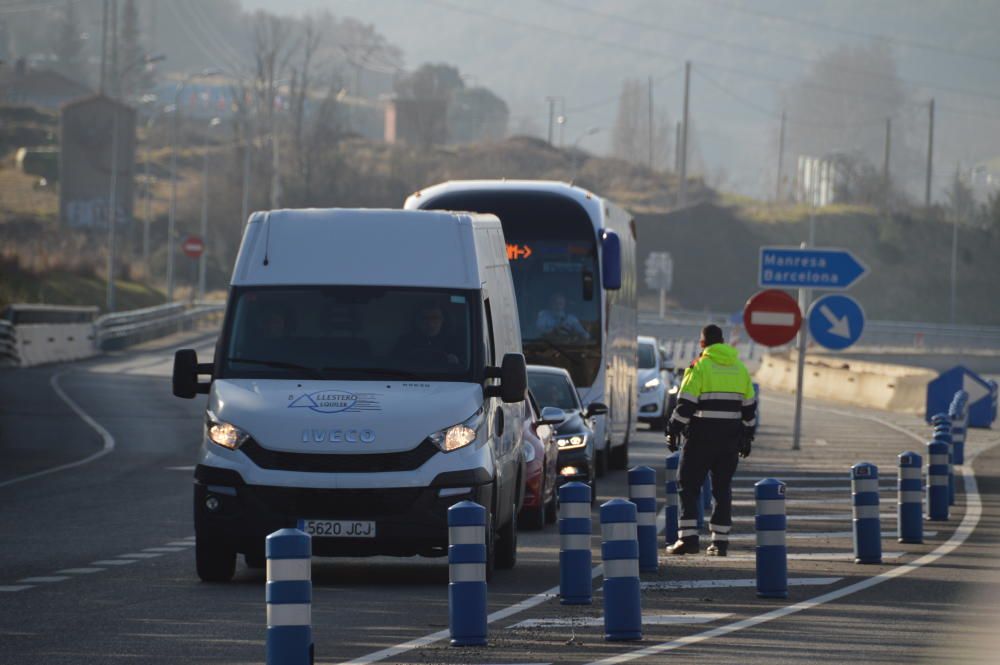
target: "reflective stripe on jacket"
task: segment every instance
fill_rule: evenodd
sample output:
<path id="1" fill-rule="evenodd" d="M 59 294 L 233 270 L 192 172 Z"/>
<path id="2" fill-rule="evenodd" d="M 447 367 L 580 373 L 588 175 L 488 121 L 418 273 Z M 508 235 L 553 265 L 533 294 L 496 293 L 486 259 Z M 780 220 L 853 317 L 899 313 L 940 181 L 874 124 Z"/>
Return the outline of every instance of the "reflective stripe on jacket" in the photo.
<path id="1" fill-rule="evenodd" d="M 698 424 L 710 425 L 721 434 L 735 433 L 737 423 L 752 428 L 756 423 L 756 396 L 749 373 L 738 357 L 738 352 L 734 347 L 724 344 L 716 344 L 706 347 L 697 361 L 686 371 L 679 391 L 677 403 L 671 419 L 683 424 L 690 424 L 693 431 Z"/>

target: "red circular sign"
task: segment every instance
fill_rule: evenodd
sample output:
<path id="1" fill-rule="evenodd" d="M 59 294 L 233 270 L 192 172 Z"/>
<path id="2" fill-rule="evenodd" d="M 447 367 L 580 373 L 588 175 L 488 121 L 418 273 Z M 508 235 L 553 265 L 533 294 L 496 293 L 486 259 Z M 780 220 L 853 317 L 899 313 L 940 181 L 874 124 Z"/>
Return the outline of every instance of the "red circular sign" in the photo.
<path id="1" fill-rule="evenodd" d="M 755 341 L 766 346 L 780 346 L 786 344 L 794 339 L 802 324 L 802 314 L 795 299 L 783 291 L 771 289 L 759 292 L 748 300 L 743 311 L 743 320 L 747 333 Z"/>
<path id="2" fill-rule="evenodd" d="M 190 235 L 182 242 L 182 250 L 189 258 L 198 258 L 204 253 L 204 243 L 201 237 L 196 235 Z"/>

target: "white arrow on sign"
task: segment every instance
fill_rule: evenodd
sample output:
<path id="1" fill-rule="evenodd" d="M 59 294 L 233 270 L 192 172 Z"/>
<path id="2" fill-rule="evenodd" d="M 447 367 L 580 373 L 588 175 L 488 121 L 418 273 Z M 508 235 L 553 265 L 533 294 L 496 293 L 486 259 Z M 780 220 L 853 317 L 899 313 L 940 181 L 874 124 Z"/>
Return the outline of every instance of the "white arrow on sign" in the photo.
<path id="1" fill-rule="evenodd" d="M 969 394 L 969 405 L 973 404 L 990 394 L 990 390 L 966 372 L 963 376 L 963 390 Z"/>
<path id="2" fill-rule="evenodd" d="M 852 338 L 850 330 L 848 316 L 836 317 L 827 305 L 823 305 L 820 309 L 821 314 L 830 322 L 831 326 L 829 332 L 834 335 L 847 339 Z"/>

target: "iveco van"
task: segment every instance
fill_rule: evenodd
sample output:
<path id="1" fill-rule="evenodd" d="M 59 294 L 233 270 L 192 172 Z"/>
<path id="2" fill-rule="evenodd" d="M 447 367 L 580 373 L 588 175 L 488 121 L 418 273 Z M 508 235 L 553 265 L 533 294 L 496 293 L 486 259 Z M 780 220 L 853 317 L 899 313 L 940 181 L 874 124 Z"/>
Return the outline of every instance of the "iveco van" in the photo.
<path id="1" fill-rule="evenodd" d="M 279 528 L 297 525 L 313 536 L 313 553 L 322 556 L 410 555 L 439 556 L 447 552 L 446 509 L 467 498 L 489 509 L 488 566 L 512 567 L 516 559 L 517 516 L 525 487 L 522 439 L 526 377 L 517 310 L 501 225 L 494 216 L 440 212 L 372 210 L 284 210 L 255 213 L 248 222 L 233 272 L 224 323 L 212 363 L 200 363 L 190 348 L 175 353 L 173 394 L 185 398 L 208 394 L 201 459 L 195 470 L 194 503 L 197 572 L 204 581 L 224 581 L 233 577 L 238 552 L 250 567 L 263 566 L 265 536 Z"/>

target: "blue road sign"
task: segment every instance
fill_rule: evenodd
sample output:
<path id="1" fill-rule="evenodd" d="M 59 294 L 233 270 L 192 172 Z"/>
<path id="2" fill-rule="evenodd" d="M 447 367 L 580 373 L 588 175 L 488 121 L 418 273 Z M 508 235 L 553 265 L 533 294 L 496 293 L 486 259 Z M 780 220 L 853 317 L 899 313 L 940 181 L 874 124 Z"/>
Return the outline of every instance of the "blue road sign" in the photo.
<path id="1" fill-rule="evenodd" d="M 809 311 L 808 324 L 811 337 L 820 345 L 831 350 L 841 350 L 854 344 L 861 336 L 864 326 L 864 313 L 858 302 L 849 296 L 838 294 L 832 294 L 823 297 L 814 302 Z"/>
<path id="2" fill-rule="evenodd" d="M 969 425 L 976 427 L 989 427 L 992 422 L 992 393 L 990 384 L 977 374 L 962 365 L 947 370 L 928 383 L 925 418 L 928 423 L 934 414 L 947 411 L 955 393 L 960 390 L 964 390 L 968 393 Z"/>
<path id="3" fill-rule="evenodd" d="M 759 282 L 760 287 L 781 288 L 806 288 L 830 290 L 844 290 L 868 273 L 868 268 L 848 250 L 835 248 L 761 247 Z"/>

